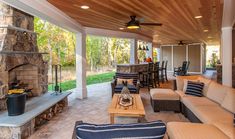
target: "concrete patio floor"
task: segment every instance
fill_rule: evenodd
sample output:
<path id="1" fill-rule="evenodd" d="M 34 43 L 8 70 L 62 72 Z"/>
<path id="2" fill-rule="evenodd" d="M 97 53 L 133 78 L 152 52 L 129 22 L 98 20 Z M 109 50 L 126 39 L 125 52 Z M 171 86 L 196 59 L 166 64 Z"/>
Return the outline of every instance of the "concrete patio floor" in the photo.
<path id="1" fill-rule="evenodd" d="M 62 113 L 58 115 L 46 124 L 40 127 L 29 139 L 67 139 L 71 138 L 75 122 L 76 121 L 82 120 L 83 122 L 87 122 L 99 124 L 109 123 L 109 116 L 107 112 L 108 107 L 111 101 L 111 88 L 110 83 L 102 83 L 100 84 L 96 84 L 87 86 L 88 92 L 88 98 L 83 100 L 77 99 L 76 96 L 76 90 L 72 90 L 73 92 L 69 97 L 69 107 Z M 152 108 L 150 104 L 150 96 L 147 88 L 141 88 L 140 91 L 141 97 L 145 108 L 147 121 L 162 120 L 165 122 L 174 121 L 188 121 L 183 115 L 179 113 L 169 112 L 159 112 L 157 113 L 153 112 Z M 137 122 L 137 118 L 123 118 L 119 117 L 115 119 L 115 123 L 133 123 Z M 166 84 L 161 85 L 162 88 L 170 88 L 171 84 L 171 80 Z"/>

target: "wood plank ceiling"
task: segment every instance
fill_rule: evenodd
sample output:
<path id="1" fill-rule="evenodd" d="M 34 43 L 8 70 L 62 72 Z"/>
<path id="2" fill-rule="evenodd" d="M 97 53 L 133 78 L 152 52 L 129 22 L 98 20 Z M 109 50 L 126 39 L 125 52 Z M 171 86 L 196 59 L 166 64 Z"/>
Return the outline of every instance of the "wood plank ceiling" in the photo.
<path id="1" fill-rule="evenodd" d="M 133 32 L 153 38 L 155 43 L 163 44 L 178 43 L 180 39 L 186 42 L 204 42 L 210 44 L 220 44 L 220 34 L 222 19 L 223 4 L 223 0 L 47 0 L 52 4 L 59 9 L 84 26 L 114 30 L 120 30 L 119 28 L 125 27 L 125 23 L 127 23 L 130 19 L 129 15 L 136 15 L 138 19 L 140 19 L 145 22 L 159 22 L 164 24 L 160 27 L 146 26 L 141 26 L 141 29 L 136 30 L 132 30 L 126 29 L 120 31 Z M 83 5 L 88 5 L 90 8 L 86 10 L 79 8 Z M 196 16 L 203 16 L 199 19 L 194 18 Z M 205 30 L 209 30 L 206 33 Z"/>

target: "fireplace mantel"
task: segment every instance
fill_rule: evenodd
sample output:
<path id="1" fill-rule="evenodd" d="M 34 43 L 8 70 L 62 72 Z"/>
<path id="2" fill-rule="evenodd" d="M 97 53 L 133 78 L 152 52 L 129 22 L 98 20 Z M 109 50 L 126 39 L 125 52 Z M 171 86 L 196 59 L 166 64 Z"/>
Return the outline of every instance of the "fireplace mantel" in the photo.
<path id="1" fill-rule="evenodd" d="M 36 32 L 26 29 L 14 26 L 10 25 L 0 25 L 0 28 L 4 28 L 16 30 L 20 31 L 25 32 L 36 34 L 38 34 Z"/>

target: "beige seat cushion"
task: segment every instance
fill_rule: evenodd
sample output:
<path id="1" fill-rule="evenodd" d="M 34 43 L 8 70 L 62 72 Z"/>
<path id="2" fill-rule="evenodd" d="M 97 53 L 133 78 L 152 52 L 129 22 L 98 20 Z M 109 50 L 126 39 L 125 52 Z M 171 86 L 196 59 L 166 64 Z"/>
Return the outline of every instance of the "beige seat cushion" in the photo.
<path id="1" fill-rule="evenodd" d="M 222 103 L 221 104 L 222 107 L 229 111 L 233 113 L 235 113 L 235 89 L 229 88 L 227 93 L 226 94 L 224 99 Z"/>
<path id="2" fill-rule="evenodd" d="M 179 95 L 172 90 L 170 89 L 151 89 L 150 92 L 151 98 L 155 100 L 179 100 Z"/>
<path id="3" fill-rule="evenodd" d="M 235 139 L 235 126 L 234 128 L 233 123 L 226 123 L 216 122 L 212 124 L 215 126 L 223 132 L 229 137 L 232 139 Z"/>
<path id="4" fill-rule="evenodd" d="M 177 76 L 176 78 L 176 82 L 177 90 L 181 90 L 182 92 L 184 85 L 184 79 L 191 80 L 195 80 L 199 78 L 201 76 L 198 75 L 194 75 L 196 76 Z"/>
<path id="5" fill-rule="evenodd" d="M 213 81 L 212 81 L 209 86 L 206 96 L 212 100 L 220 104 L 221 104 L 228 90 L 228 87 L 224 86 Z"/>
<path id="6" fill-rule="evenodd" d="M 196 97 L 191 95 L 186 94 L 184 94 L 186 93 L 180 90 L 176 90 L 175 92 L 180 96 L 180 100 L 182 100 L 182 98 L 187 97 Z"/>
<path id="7" fill-rule="evenodd" d="M 205 97 L 199 97 L 193 96 L 191 97 L 184 97 L 181 99 L 181 103 L 182 101 L 184 105 L 190 109 L 190 110 L 195 108 L 197 106 L 218 106 L 220 105 L 216 103 Z"/>
<path id="8" fill-rule="evenodd" d="M 216 127 L 212 125 L 206 124 L 193 123 L 179 122 L 170 122 L 168 123 L 167 124 L 167 133 L 170 139 L 229 139 L 229 137 L 227 136 L 221 131 Z"/>
<path id="9" fill-rule="evenodd" d="M 233 114 L 231 113 L 219 106 L 215 106 L 211 105 L 212 106 L 197 106 L 193 107 L 190 109 L 197 117 L 198 118 L 204 123 L 211 124 L 215 123 L 213 122 L 231 123 L 233 122 Z"/>
<path id="10" fill-rule="evenodd" d="M 175 91 L 180 97 L 181 100 L 182 98 L 187 96 L 184 92 L 180 90 L 177 90 Z"/>

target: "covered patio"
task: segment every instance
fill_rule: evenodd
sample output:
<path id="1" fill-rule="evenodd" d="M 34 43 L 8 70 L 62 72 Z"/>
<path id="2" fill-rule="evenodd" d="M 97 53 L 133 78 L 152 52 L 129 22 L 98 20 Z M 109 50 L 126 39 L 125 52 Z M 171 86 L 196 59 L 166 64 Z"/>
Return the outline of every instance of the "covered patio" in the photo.
<path id="1" fill-rule="evenodd" d="M 190 1 L 184 0 L 167 1 L 163 0 L 131 0 L 127 1 L 123 0 L 117 1 L 111 0 L 19 0 L 0 0 L 2 4 L 2 15 L 8 13 L 7 17 L 12 17 L 12 22 L 7 21 L 5 17 L 2 23 L 2 36 L 6 35 L 6 32 L 20 32 L 22 37 L 15 42 L 27 42 L 21 46 L 28 46 L 28 50 L 33 45 L 33 53 L 25 49 L 21 58 L 22 48 L 14 49 L 15 45 L 10 46 L 14 39 L 4 40 L 9 38 L 2 37 L 2 45 L 0 52 L 3 68 L 0 67 L 0 116 L 0 131 L 4 138 L 29 138 L 33 139 L 46 138 L 50 139 L 57 138 L 70 138 L 76 134 L 74 138 L 79 138 L 78 129 L 74 129 L 76 120 L 94 124 L 103 124 L 114 123 L 126 125 L 132 123 L 143 123 L 161 120 L 165 125 L 166 130 L 162 138 L 180 139 L 174 127 L 168 123 L 178 124 L 185 123 L 192 127 L 199 122 L 199 126 L 210 124 L 210 137 L 216 136 L 231 139 L 235 138 L 233 120 L 235 109 L 234 95 L 235 79 L 234 61 L 235 51 L 235 13 L 233 0 L 194 0 Z M 47 71 L 48 66 L 41 56 L 47 53 L 37 51 L 36 33 L 30 25 L 33 21 L 33 17 L 39 17 L 55 25 L 74 33 L 76 38 L 75 50 L 76 56 L 76 88 L 63 92 L 62 95 L 51 96 L 47 86 L 48 80 Z M 87 35 L 121 38 L 130 40 L 130 58 L 128 64 L 116 64 L 114 81 L 99 84 L 87 85 L 86 81 L 87 63 L 86 47 Z M 26 80 L 30 79 L 35 90 L 32 95 L 36 97 L 26 103 L 26 113 L 18 117 L 9 117 L 4 102 L 10 88 L 3 86 L 10 86 L 10 81 L 17 80 L 19 76 Z M 133 100 L 135 93 L 140 99 L 140 103 L 136 106 L 137 99 L 128 107 L 121 105 L 118 101 L 117 103 L 123 111 L 130 109 L 137 109 L 140 105 L 144 108 L 130 113 L 110 113 L 114 97 L 122 94 L 125 86 Z M 219 59 L 216 63 L 216 70 L 207 71 L 206 64 L 206 47 L 215 45 L 220 46 Z M 215 112 L 221 112 L 229 126 L 221 126 L 213 121 L 220 119 L 212 118 L 204 119 L 204 114 L 212 107 L 216 106 Z M 201 99 L 195 97 L 194 92 L 187 94 L 190 89 L 188 87 L 190 83 L 203 84 L 200 94 Z M 137 52 L 144 49 L 145 53 L 145 58 L 141 60 Z M 217 87 L 220 93 L 215 94 L 205 93 Z M 13 18 L 19 13 L 25 17 L 19 21 Z M 121 79 L 122 88 L 117 88 L 119 79 Z M 19 60 L 12 60 L 13 55 L 18 55 Z M 48 113 L 59 112 L 48 118 Z M 133 94 L 130 85 L 136 87 Z M 39 99 L 46 98 L 41 101 L 44 105 L 39 104 Z M 132 77 L 129 85 L 127 77 Z M 14 12 L 6 12 L 6 8 L 11 10 Z M 179 109 L 171 107 L 176 104 Z M 202 106 L 207 106 L 205 112 Z M 31 117 L 25 121 L 24 117 Z M 155 48 L 157 55 L 153 54 Z M 25 38 L 28 34 L 31 38 Z M 36 122 L 42 120 L 47 122 Z M 13 120 L 17 121 L 15 126 Z M 138 78 L 136 82 L 134 76 Z M 115 122 L 111 120 L 115 117 Z M 198 130 L 198 135 L 202 132 Z M 3 59 L 12 59 L 8 61 Z M 33 79 L 37 78 L 38 82 Z"/>
<path id="2" fill-rule="evenodd" d="M 67 138 L 72 136 L 72 129 L 73 131 L 75 121 L 82 120 L 91 123 L 101 124 L 105 123 L 109 123 L 109 115 L 107 112 L 107 110 L 111 101 L 111 93 L 110 95 L 111 90 L 110 83 L 103 83 L 99 84 L 91 85 L 87 86 L 88 99 L 80 100 L 77 99 L 75 93 L 77 93 L 77 90 L 72 90 L 73 92 L 69 97 L 69 104 L 68 108 L 62 113 L 56 117 L 52 119 L 49 123 L 43 126 L 30 137 L 30 139 L 51 138 L 51 139 L 62 138 Z M 182 114 L 171 112 L 167 112 L 155 113 L 152 109 L 150 102 L 150 97 L 147 88 L 140 91 L 141 95 L 146 112 L 146 121 L 153 121 L 161 119 L 165 122 L 175 121 L 184 122 L 189 122 Z M 118 123 L 124 124 L 129 123 L 136 123 L 138 119 L 134 118 L 126 118 L 120 117 L 116 119 L 117 124 Z M 165 85 L 164 88 L 169 88 L 168 85 Z"/>

